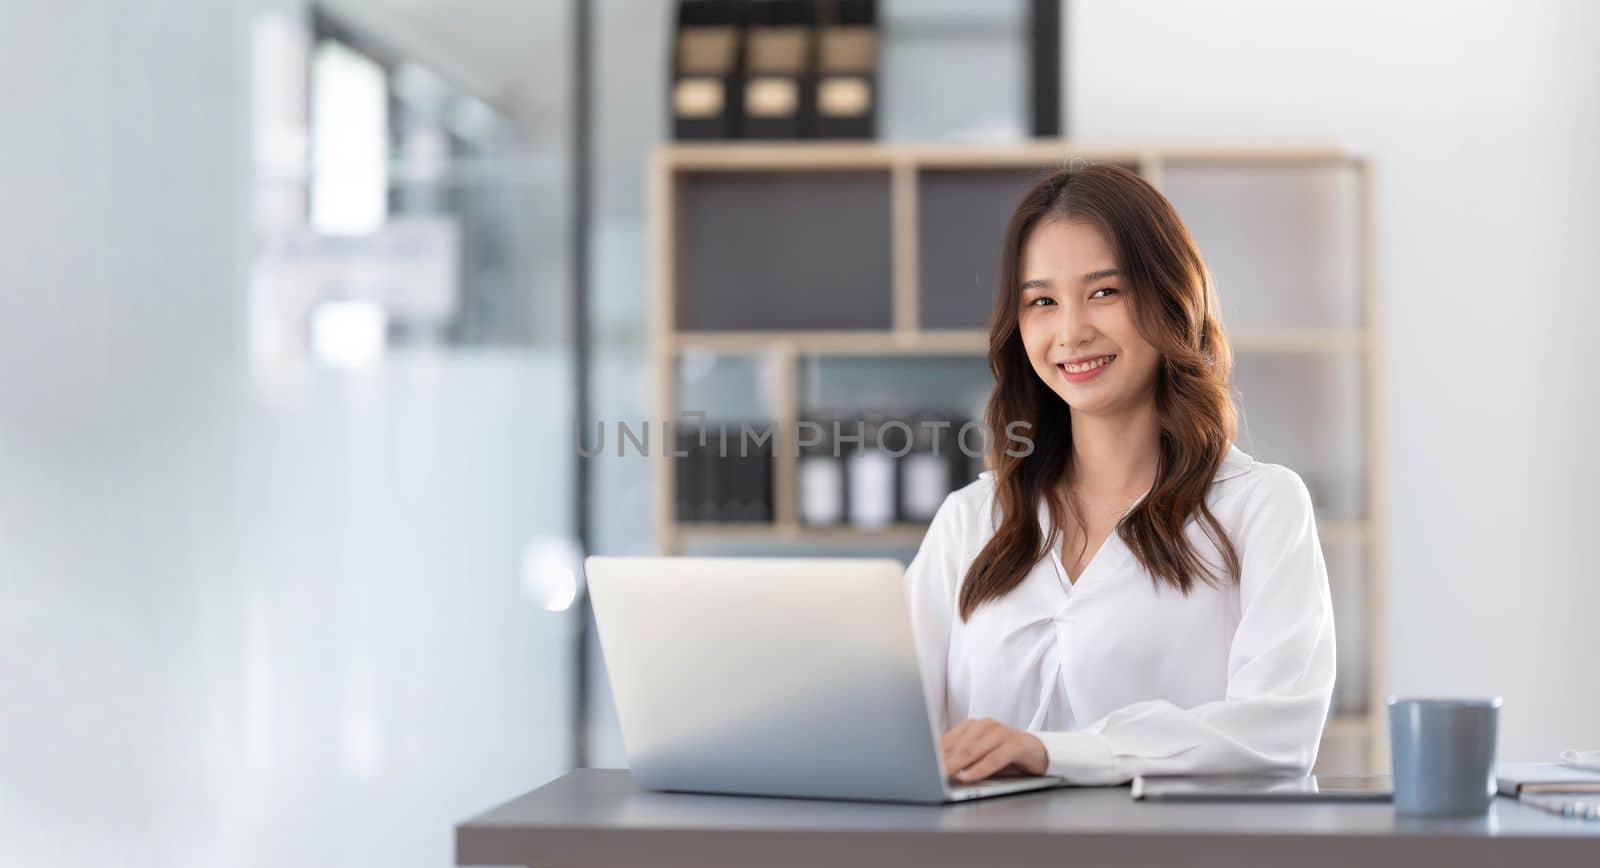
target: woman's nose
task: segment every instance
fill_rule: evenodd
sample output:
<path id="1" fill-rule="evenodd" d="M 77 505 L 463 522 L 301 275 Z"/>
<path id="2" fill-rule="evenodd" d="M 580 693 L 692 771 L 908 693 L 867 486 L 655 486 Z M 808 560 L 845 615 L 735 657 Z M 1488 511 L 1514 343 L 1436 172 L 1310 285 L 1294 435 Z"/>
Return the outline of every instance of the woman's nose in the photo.
<path id="1" fill-rule="evenodd" d="M 1094 327 L 1082 310 L 1064 308 L 1058 323 L 1056 340 L 1059 347 L 1070 347 L 1088 343 L 1095 335 Z"/>

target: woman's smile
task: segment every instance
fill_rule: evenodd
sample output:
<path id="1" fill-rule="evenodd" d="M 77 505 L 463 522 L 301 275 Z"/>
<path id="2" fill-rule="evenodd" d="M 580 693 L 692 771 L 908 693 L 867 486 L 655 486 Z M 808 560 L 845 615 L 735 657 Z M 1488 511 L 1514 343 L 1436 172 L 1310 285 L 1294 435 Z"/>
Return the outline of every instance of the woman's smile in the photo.
<path id="1" fill-rule="evenodd" d="M 1095 377 L 1117 358 L 1114 353 L 1073 362 L 1058 363 L 1056 367 L 1060 370 L 1065 378 L 1072 382 L 1081 382 Z"/>

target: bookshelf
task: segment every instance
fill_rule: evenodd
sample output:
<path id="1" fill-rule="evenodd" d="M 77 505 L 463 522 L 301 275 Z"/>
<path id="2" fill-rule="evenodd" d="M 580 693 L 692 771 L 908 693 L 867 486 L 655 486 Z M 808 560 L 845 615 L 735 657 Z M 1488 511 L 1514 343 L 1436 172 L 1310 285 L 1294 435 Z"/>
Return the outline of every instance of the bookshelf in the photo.
<path id="1" fill-rule="evenodd" d="M 760 415 L 772 424 L 771 520 L 758 522 L 679 521 L 674 464 L 662 449 L 651 458 L 658 549 L 664 554 L 691 552 L 914 552 L 927 526 L 903 521 L 869 529 L 804 525 L 798 518 L 795 423 L 806 415 L 801 368 L 819 359 L 888 365 L 915 359 L 962 359 L 983 370 L 993 279 L 970 292 L 944 278 L 993 271 L 1005 216 L 1029 181 L 1074 159 L 1128 166 L 1164 190 L 1189 225 L 1217 280 L 1241 392 L 1241 446 L 1259 458 L 1295 468 L 1311 486 L 1334 594 L 1339 633 L 1341 685 L 1319 759 L 1319 771 L 1370 772 L 1387 766 L 1383 713 L 1380 361 L 1373 215 L 1373 170 L 1366 160 L 1338 149 L 1311 147 L 1084 147 L 1055 140 L 1009 146 L 911 145 L 872 143 L 716 143 L 667 145 L 653 153 L 650 177 L 653 371 L 657 421 L 681 418 L 685 359 L 714 358 L 750 366 L 760 384 Z M 789 260 L 799 282 L 765 285 Z M 810 237 L 828 257 L 804 255 Z M 966 231 L 974 225 L 989 227 L 994 237 Z"/>

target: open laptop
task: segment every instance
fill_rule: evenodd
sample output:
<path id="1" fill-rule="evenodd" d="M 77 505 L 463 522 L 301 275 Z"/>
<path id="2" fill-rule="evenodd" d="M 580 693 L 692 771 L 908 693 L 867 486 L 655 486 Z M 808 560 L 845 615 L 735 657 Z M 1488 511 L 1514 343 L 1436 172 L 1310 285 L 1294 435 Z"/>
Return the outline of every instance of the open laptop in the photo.
<path id="1" fill-rule="evenodd" d="M 959 801 L 1062 785 L 1055 777 L 995 778 L 975 784 L 951 784 L 943 767 L 920 678 L 900 564 L 889 559 L 620 558 L 592 556 L 586 560 L 587 581 L 632 775 L 641 787 L 659 790 L 923 803 Z"/>

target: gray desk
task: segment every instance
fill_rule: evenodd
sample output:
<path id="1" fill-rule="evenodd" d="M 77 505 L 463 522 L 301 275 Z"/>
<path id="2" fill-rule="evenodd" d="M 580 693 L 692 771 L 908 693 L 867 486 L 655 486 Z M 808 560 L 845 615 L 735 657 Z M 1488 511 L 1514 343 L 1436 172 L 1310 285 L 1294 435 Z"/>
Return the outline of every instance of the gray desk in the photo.
<path id="1" fill-rule="evenodd" d="M 577 866 L 1005 866 L 1169 866 L 1235 868 L 1258 865 L 1298 868 L 1372 868 L 1389 865 L 1512 868 L 1600 866 L 1600 823 L 1556 817 L 1501 798 L 1484 818 L 1423 820 L 1397 817 L 1387 804 L 1156 804 L 1131 802 L 1127 787 L 1057 789 L 941 807 L 658 793 L 638 789 L 625 770 L 579 770 L 456 827 L 456 860 L 461 865 Z"/>

